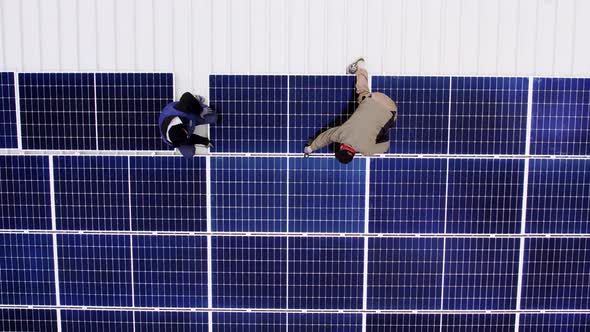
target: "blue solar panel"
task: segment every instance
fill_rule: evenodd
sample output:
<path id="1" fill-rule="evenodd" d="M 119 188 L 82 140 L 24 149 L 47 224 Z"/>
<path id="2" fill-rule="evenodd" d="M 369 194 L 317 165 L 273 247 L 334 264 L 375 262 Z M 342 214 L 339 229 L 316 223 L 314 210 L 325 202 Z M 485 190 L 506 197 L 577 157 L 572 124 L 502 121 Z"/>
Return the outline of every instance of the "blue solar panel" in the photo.
<path id="1" fill-rule="evenodd" d="M 314 314 L 289 314 L 288 321 L 288 331 L 317 331 L 328 332 L 332 331 L 337 332 L 346 332 L 361 331 L 362 323 L 362 314 Z"/>
<path id="2" fill-rule="evenodd" d="M 590 325 L 590 314 L 521 314 L 520 316 L 519 331 L 528 332 L 535 332 L 542 331 L 546 332 L 577 331 L 586 331 Z"/>
<path id="3" fill-rule="evenodd" d="M 208 320 L 207 313 L 197 312 L 147 312 L 139 311 L 135 313 L 135 331 L 142 331 L 146 332 L 155 331 L 189 331 L 193 332 L 208 331 Z"/>
<path id="4" fill-rule="evenodd" d="M 528 88 L 528 78 L 476 77 L 452 77 L 450 128 L 450 153 L 455 154 L 525 154 L 526 127 Z"/>
<path id="5" fill-rule="evenodd" d="M 322 309 L 362 309 L 363 260 L 363 238 L 334 238 L 294 237 L 288 239 L 289 263 L 289 308 Z"/>
<path id="6" fill-rule="evenodd" d="M 212 227 L 213 231 L 287 231 L 286 210 L 287 199 L 286 194 L 287 190 L 286 175 L 287 160 L 283 158 L 218 158 L 212 159 L 211 180 Z"/>
<path id="7" fill-rule="evenodd" d="M 434 332 L 440 332 L 440 323 L 441 315 L 436 314 L 367 314 L 366 332 L 371 332 L 407 331 Z"/>
<path id="8" fill-rule="evenodd" d="M 206 198 L 205 175 L 205 158 L 193 158 L 189 159 L 176 157 L 131 157 L 130 164 L 132 229 L 137 231 L 206 231 Z"/>
<path id="9" fill-rule="evenodd" d="M 534 159 L 530 161 L 527 197 L 527 221 L 526 225 L 528 233 L 572 233 L 577 234 L 590 233 L 590 206 L 589 202 L 590 192 L 590 160 L 548 160 Z"/>
<path id="10" fill-rule="evenodd" d="M 288 101 L 287 76 L 246 76 L 210 75 L 210 92 L 211 106 L 221 114 L 221 124 L 213 125 L 210 130 L 212 139 L 215 143 L 215 152 L 287 152 L 287 113 Z"/>
<path id="11" fill-rule="evenodd" d="M 81 73 L 27 73 L 19 75 L 20 114 L 22 135 L 22 144 L 24 149 L 47 149 L 80 150 L 96 149 L 96 127 L 94 89 L 94 79 L 93 74 Z"/>
<path id="12" fill-rule="evenodd" d="M 370 208 L 369 229 L 370 233 L 440 233 L 444 232 L 447 159 L 373 159 L 371 163 L 370 186 Z"/>
<path id="13" fill-rule="evenodd" d="M 480 310 L 503 309 L 516 309 L 516 301 L 519 255 L 519 240 L 510 238 L 446 238 L 443 309 L 454 310 L 462 310 L 471 309 Z"/>
<path id="14" fill-rule="evenodd" d="M 87 310 L 81 311 L 65 310 L 61 312 L 62 327 L 62 331 L 111 331 L 132 332 L 134 331 L 133 320 L 133 312 L 129 311 L 95 311 Z"/>
<path id="15" fill-rule="evenodd" d="M 212 237 L 212 270 L 213 306 L 217 308 L 286 308 L 286 251 L 287 239 L 276 237 Z"/>
<path id="16" fill-rule="evenodd" d="M 590 273 L 590 238 L 558 238 L 548 239 L 535 238 L 525 240 L 525 254 L 521 303 L 521 308 L 526 309 L 590 309 Z"/>
<path id="17" fill-rule="evenodd" d="M 49 332 L 58 330 L 57 323 L 57 312 L 54 310 L 44 310 L 22 309 L 0 309 L 0 330 L 5 331 L 40 331 Z"/>
<path id="18" fill-rule="evenodd" d="M 205 237 L 181 236 L 133 236 L 133 274 L 135 301 L 135 306 L 146 307 L 182 307 L 186 308 L 207 307 L 207 241 Z"/>
<path id="19" fill-rule="evenodd" d="M 89 156 L 79 157 L 59 156 L 54 158 L 54 165 L 55 197 L 57 228 L 69 230 L 130 230 L 128 164 L 127 157 L 109 157 Z"/>
<path id="20" fill-rule="evenodd" d="M 531 141 L 531 153 L 543 155 L 590 155 L 590 149 L 590 100 L 590 79 L 558 78 L 536 78 L 533 83 L 533 105 Z"/>
<path id="21" fill-rule="evenodd" d="M 456 159 L 449 162 L 447 232 L 454 233 L 519 233 L 522 216 L 522 202 L 524 171 L 524 161 L 507 159 Z"/>
<path id="22" fill-rule="evenodd" d="M 382 238 L 370 238 L 369 243 L 367 305 L 367 309 L 440 309 L 443 257 L 443 239 Z"/>
<path id="23" fill-rule="evenodd" d="M 324 130 L 344 123 L 356 108 L 354 86 L 356 77 L 350 76 L 289 76 L 289 152 L 293 153 L 302 152 L 307 140 L 316 136 Z"/>
<path id="24" fill-rule="evenodd" d="M 14 73 L 8 72 L 0 72 L 0 148 L 17 148 L 18 146 L 17 136 L 16 115 L 15 86 L 14 77 Z"/>
<path id="25" fill-rule="evenodd" d="M 158 127 L 158 118 L 163 107 L 173 101 L 173 75 L 166 73 L 107 73 L 103 74 L 96 74 L 96 97 L 98 130 L 98 148 L 102 150 L 162 150 L 171 149 L 160 139 L 160 131 Z"/>
<path id="26" fill-rule="evenodd" d="M 305 159 L 292 157 L 289 161 L 289 232 L 338 232 L 355 233 L 364 231 L 365 179 L 365 160 L 360 159 L 344 167 L 334 158 L 311 158 Z"/>
<path id="27" fill-rule="evenodd" d="M 372 76 L 372 88 L 374 92 L 383 92 L 394 101 L 398 108 L 398 118 L 394 127 L 390 131 L 390 139 L 392 143 L 389 149 L 389 153 L 427 153 L 442 154 L 447 153 L 448 147 L 449 109 L 450 77 L 413 77 L 403 76 L 399 77 L 381 76 Z"/>
<path id="28" fill-rule="evenodd" d="M 58 256 L 61 305 L 102 306 L 132 306 L 131 290 L 131 262 L 130 237 L 118 235 L 80 235 L 69 234 L 65 235 L 58 235 Z"/>
<path id="29" fill-rule="evenodd" d="M 0 191 L 2 198 L 0 201 L 0 229 L 51 229 L 50 183 L 49 182 L 48 158 L 41 156 L 0 156 Z"/>
<path id="30" fill-rule="evenodd" d="M 51 235 L 43 234 L 0 234 L 0 281 L 0 304 L 5 305 L 56 305 L 53 257 L 53 244 Z"/>
<path id="31" fill-rule="evenodd" d="M 511 332 L 515 331 L 515 315 L 511 314 L 453 314 L 449 315 L 442 315 L 442 331 L 465 332 L 479 331 L 482 332 Z"/>
<path id="32" fill-rule="evenodd" d="M 224 332 L 238 332 L 261 331 L 286 331 L 287 314 L 271 313 L 252 313 L 230 312 L 213 312 L 213 331 Z"/>

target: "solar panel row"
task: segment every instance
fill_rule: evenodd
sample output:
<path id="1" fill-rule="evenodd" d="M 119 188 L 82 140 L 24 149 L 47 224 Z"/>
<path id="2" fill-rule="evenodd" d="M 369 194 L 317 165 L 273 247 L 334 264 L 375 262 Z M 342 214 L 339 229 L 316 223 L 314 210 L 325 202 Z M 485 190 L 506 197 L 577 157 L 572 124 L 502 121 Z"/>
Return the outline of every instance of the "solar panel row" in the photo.
<path id="1" fill-rule="evenodd" d="M 406 77 L 372 76 L 372 89 L 389 95 L 398 105 L 398 121 L 391 133 L 392 144 L 388 153 L 417 154 L 524 155 L 527 129 L 527 109 L 530 89 L 532 93 L 531 153 L 541 155 L 587 155 L 590 120 L 590 79 L 535 78 L 529 88 L 529 78 L 475 77 Z M 342 123 L 354 110 L 354 76 L 243 76 L 211 75 L 210 80 L 211 104 L 224 115 L 223 124 L 212 129 L 212 134 L 218 143 L 217 152 L 300 152 L 308 138 L 313 137 L 323 129 Z"/>
<path id="2" fill-rule="evenodd" d="M 160 141 L 156 121 L 161 107 L 173 99 L 173 80 L 171 74 L 67 73 L 20 73 L 19 77 L 20 105 L 23 149 L 113 150 L 166 150 L 166 146 Z M 393 142 L 389 153 L 468 154 L 525 154 L 526 123 L 529 86 L 527 78 L 471 77 L 401 77 L 373 76 L 373 90 L 384 92 L 398 103 L 400 117 L 391 137 Z M 306 140 L 329 126 L 341 123 L 354 111 L 354 76 L 240 76 L 212 75 L 210 81 L 212 105 L 223 114 L 223 125 L 212 127 L 212 135 L 217 141 L 216 152 L 300 152 Z M 542 155 L 588 155 L 588 127 L 590 119 L 590 79 L 534 78 L 532 86 L 532 110 L 531 153 Z M 3 137 L 3 148 L 17 146 L 13 73 L 0 73 Z"/>
<path id="3" fill-rule="evenodd" d="M 520 234 L 523 204 L 524 160 L 510 159 L 396 159 L 373 159 L 370 164 L 369 205 L 369 233 Z M 275 232 L 364 233 L 366 172 L 366 160 L 361 159 L 345 168 L 332 158 L 214 157 L 211 163 L 211 186 L 212 230 L 219 232 Z M 143 231 L 206 231 L 206 181 L 205 158 L 86 156 L 54 156 L 53 166 L 56 224 L 58 230 Z M 529 167 L 526 214 L 526 233 L 585 234 L 590 233 L 590 160 L 531 159 Z M 0 191 L 3 195 L 0 212 L 0 229 L 51 229 L 51 213 L 49 156 L 0 156 Z"/>
<path id="4" fill-rule="evenodd" d="M 205 236 L 121 235 L 59 234 L 56 239 L 57 258 L 54 257 L 54 243 L 50 234 L 0 234 L 2 278 L 2 305 L 57 305 L 54 260 L 58 266 L 60 304 L 68 306 L 97 306 L 199 308 L 207 308 L 207 240 Z M 212 302 L 214 308 L 311 309 L 362 309 L 363 283 L 364 239 L 352 237 L 326 237 L 212 236 Z M 514 310 L 517 306 L 519 240 L 510 238 L 368 238 L 367 309 L 380 310 Z M 534 238 L 525 240 L 525 255 L 520 308 L 525 309 L 590 309 L 589 277 L 587 271 L 590 266 L 590 239 L 556 239 Z"/>
<path id="5" fill-rule="evenodd" d="M 184 312 L 155 312 L 89 311 L 61 310 L 61 331 L 74 331 L 85 330 L 94 331 L 103 330 L 126 331 L 159 331 L 163 330 L 180 331 L 207 331 L 208 318 L 206 313 Z M 243 313 L 215 312 L 212 318 L 214 331 L 259 331 L 263 330 L 282 331 L 321 331 L 361 331 L 361 314 L 315 314 Z M 475 330 L 488 332 L 505 331 L 513 331 L 516 318 L 514 314 L 367 314 L 366 331 L 383 331 L 400 330 L 437 332 L 441 331 L 471 331 Z M 590 323 L 590 314 L 520 314 L 519 331 L 583 331 Z M 50 310 L 0 310 L 0 327 L 4 330 L 57 331 L 56 311 Z"/>

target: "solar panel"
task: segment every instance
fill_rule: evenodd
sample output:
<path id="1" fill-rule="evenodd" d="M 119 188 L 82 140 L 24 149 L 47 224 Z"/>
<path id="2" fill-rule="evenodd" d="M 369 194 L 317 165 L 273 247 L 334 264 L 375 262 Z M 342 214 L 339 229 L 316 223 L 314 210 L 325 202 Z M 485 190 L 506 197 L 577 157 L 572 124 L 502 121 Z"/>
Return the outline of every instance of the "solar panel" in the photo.
<path id="1" fill-rule="evenodd" d="M 313 138 L 324 130 L 344 123 L 353 112 L 355 108 L 354 76 L 289 76 L 289 152 L 302 152 L 307 140 Z"/>
<path id="2" fill-rule="evenodd" d="M 445 263 L 443 308 L 453 310 L 465 310 L 469 309 L 476 310 L 508 310 L 516 308 L 516 302 L 519 256 L 519 240 L 510 238 L 447 238 L 445 245 Z"/>
<path id="3" fill-rule="evenodd" d="M 359 160 L 344 169 L 335 158 L 328 159 L 324 158 L 302 159 L 290 158 L 289 163 L 289 231 L 293 232 L 350 233 L 359 233 L 364 231 L 365 160 Z"/>
<path id="4" fill-rule="evenodd" d="M 16 113 L 15 88 L 14 73 L 8 72 L 0 72 L 0 148 L 17 148 L 18 146 L 17 136 Z"/>
<path id="5" fill-rule="evenodd" d="M 169 157 L 135 157 L 130 159 L 130 180 L 132 229 L 140 231 L 206 231 L 206 196 L 205 173 L 205 159 L 200 157 L 190 159 Z"/>
<path id="6" fill-rule="evenodd" d="M 205 237 L 179 236 L 133 236 L 133 277 L 135 305 L 141 307 L 167 307 L 202 308 L 207 307 L 207 241 Z"/>
<path id="7" fill-rule="evenodd" d="M 171 149 L 160 139 L 160 131 L 158 127 L 158 118 L 163 107 L 173 101 L 173 75 L 166 73 L 107 73 L 103 74 L 96 74 L 96 107 L 98 143 L 98 148 L 102 150 L 164 150 Z"/>
<path id="8" fill-rule="evenodd" d="M 542 155 L 590 155 L 590 150 L 589 144 L 590 138 L 589 130 L 590 126 L 590 79 L 566 78 L 536 78 L 533 82 L 532 126 L 531 139 L 531 153 Z"/>
<path id="9" fill-rule="evenodd" d="M 92 150 L 97 148 L 96 141 L 96 129 L 94 83 L 94 75 L 87 73 L 20 73 L 18 78 L 19 82 L 19 95 L 22 144 L 24 149 Z"/>
<path id="10" fill-rule="evenodd" d="M 447 232 L 454 233 L 485 233 L 489 234 L 508 233 L 518 233 L 520 229 L 524 172 L 524 161 L 512 159 L 454 159 L 449 161 L 447 223 Z"/>
<path id="11" fill-rule="evenodd" d="M 73 230 L 130 230 L 129 199 L 128 157 L 78 156 L 59 156 L 54 158 L 54 169 L 56 224 L 58 229 Z"/>
<path id="12" fill-rule="evenodd" d="M 369 229 L 371 233 L 444 233 L 447 169 L 447 159 L 418 159 L 403 158 L 399 159 L 379 159 L 371 160 L 370 195 L 370 206 Z"/>
<path id="13" fill-rule="evenodd" d="M 217 237 L 212 237 L 212 273 L 213 307 L 218 308 L 286 308 L 287 304 L 286 287 L 287 276 L 286 271 L 286 263 L 287 255 L 286 251 L 287 239 L 278 237 Z"/>
<path id="14" fill-rule="evenodd" d="M 361 309 L 363 297 L 363 238 L 345 238 L 327 237 L 317 238 L 293 237 L 289 239 L 288 250 L 289 278 L 288 282 L 289 308 L 302 309 Z"/>
<path id="15" fill-rule="evenodd" d="M 0 309 L 0 329 L 4 331 L 46 331 L 48 332 L 57 331 L 57 311 L 55 310 L 16 309 Z"/>
<path id="16" fill-rule="evenodd" d="M 56 304 L 52 241 L 51 236 L 46 234 L 0 234 L 0 250 L 1 291 L 0 304 L 5 305 L 52 305 Z"/>
<path id="17" fill-rule="evenodd" d="M 283 158 L 231 158 L 216 158 L 212 160 L 211 181 L 212 227 L 213 231 L 254 231 L 263 232 L 287 230 L 286 211 L 287 200 L 286 195 L 287 190 L 286 177 L 287 160 Z"/>
<path id="18" fill-rule="evenodd" d="M 121 235 L 95 235 L 59 234 L 57 238 L 57 248 L 59 275 L 60 305 L 89 306 L 132 306 L 131 262 L 130 237 Z"/>
<path id="19" fill-rule="evenodd" d="M 449 153 L 458 154 L 525 154 L 528 85 L 528 78 L 474 77 L 453 77 L 451 85 L 450 142 L 450 148 Z"/>
<path id="20" fill-rule="evenodd" d="M 442 295 L 443 239 L 381 238 L 370 238 L 369 245 L 367 309 L 416 309 L 439 309 Z"/>
<path id="21" fill-rule="evenodd" d="M 216 152 L 287 152 L 288 94 L 287 83 L 287 76 L 210 75 L 210 92 L 211 105 L 221 116 L 220 124 L 211 126 L 210 131 Z"/>
<path id="22" fill-rule="evenodd" d="M 0 201 L 0 229 L 51 229 L 50 183 L 48 166 L 49 162 L 47 157 L 37 156 L 0 156 L 0 193 L 2 197 Z"/>
<path id="23" fill-rule="evenodd" d="M 527 202 L 527 233 L 553 233 L 586 234 L 590 233 L 590 205 L 588 201 L 590 194 L 590 160 L 554 160 L 532 159 L 530 163 Z"/>
<path id="24" fill-rule="evenodd" d="M 525 250 L 521 307 L 525 309 L 590 309 L 590 277 L 588 273 L 590 266 L 590 238 L 555 238 L 551 239 L 533 238 L 525 241 Z"/>
<path id="25" fill-rule="evenodd" d="M 389 153 L 419 153 L 442 154 L 447 153 L 448 147 L 448 135 L 450 81 L 450 77 L 421 77 L 403 76 L 399 77 L 387 76 L 372 76 L 372 89 L 376 92 L 382 92 L 391 98 L 396 104 L 398 108 L 398 118 L 393 129 L 389 130 L 391 143 Z"/>

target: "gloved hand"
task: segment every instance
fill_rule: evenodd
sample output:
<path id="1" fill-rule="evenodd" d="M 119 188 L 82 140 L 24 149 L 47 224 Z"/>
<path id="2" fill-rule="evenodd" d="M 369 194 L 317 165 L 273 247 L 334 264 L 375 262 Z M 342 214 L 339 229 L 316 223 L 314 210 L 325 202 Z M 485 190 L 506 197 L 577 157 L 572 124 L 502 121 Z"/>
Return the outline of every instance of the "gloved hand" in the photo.
<path id="1" fill-rule="evenodd" d="M 308 145 L 307 144 L 304 148 L 304 157 L 309 157 L 309 155 L 313 152 L 310 146 Z"/>

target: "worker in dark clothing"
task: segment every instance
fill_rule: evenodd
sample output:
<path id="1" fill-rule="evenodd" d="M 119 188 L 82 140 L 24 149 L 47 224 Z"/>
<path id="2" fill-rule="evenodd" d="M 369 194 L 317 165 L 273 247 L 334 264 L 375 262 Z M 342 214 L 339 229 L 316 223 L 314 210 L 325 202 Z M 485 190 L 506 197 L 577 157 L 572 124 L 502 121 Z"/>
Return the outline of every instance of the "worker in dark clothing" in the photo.
<path id="1" fill-rule="evenodd" d="M 217 114 L 205 103 L 205 99 L 200 96 L 195 96 L 187 91 L 181 97 L 179 101 L 170 103 L 165 106 L 162 111 L 159 118 L 159 126 L 161 133 L 162 140 L 167 144 L 176 148 L 186 157 L 193 157 L 195 153 L 196 149 L 195 145 L 201 145 L 207 147 L 212 147 L 211 141 L 206 137 L 200 136 L 196 134 L 196 126 L 204 124 L 212 124 L 217 122 Z"/>
<path id="2" fill-rule="evenodd" d="M 397 108 L 394 102 L 385 94 L 377 92 L 371 93 L 368 86 L 368 74 L 364 66 L 364 59 L 360 58 L 348 66 L 347 73 L 356 74 L 356 90 L 358 106 L 352 116 L 342 125 L 326 130 L 305 146 L 304 150 L 305 156 L 332 143 L 340 143 L 339 149 L 335 152 L 335 156 L 343 165 L 351 162 L 357 152 L 367 156 L 384 153 L 389 149 L 389 143 L 388 130 L 393 126 L 397 118 Z"/>

